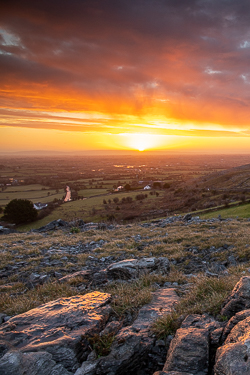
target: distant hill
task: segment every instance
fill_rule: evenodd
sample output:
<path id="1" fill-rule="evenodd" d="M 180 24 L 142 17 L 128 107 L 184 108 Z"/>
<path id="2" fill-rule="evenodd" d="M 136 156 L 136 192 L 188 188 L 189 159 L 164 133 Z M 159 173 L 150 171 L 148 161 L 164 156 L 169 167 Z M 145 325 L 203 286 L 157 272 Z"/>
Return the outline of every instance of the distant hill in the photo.
<path id="1" fill-rule="evenodd" d="M 250 164 L 237 167 L 227 170 L 213 173 L 202 178 L 196 181 L 200 187 L 204 188 L 217 189 L 243 190 L 246 189 L 246 190 L 250 189 Z"/>

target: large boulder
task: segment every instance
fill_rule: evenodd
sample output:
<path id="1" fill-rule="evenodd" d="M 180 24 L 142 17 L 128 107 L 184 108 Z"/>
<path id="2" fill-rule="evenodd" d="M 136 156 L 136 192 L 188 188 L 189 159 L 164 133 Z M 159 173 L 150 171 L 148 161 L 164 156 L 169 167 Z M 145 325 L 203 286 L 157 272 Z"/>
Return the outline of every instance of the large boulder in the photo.
<path id="1" fill-rule="evenodd" d="M 214 370 L 215 375 L 232 375 L 236 374 L 245 375 L 249 375 L 250 373 L 250 316 L 245 319 L 240 321 L 232 328 L 230 333 L 227 338 L 223 346 L 218 349 L 216 355 L 216 361 L 215 365 Z"/>
<path id="2" fill-rule="evenodd" d="M 104 327 L 110 315 L 112 309 L 109 304 L 111 297 L 108 293 L 93 292 L 83 296 L 80 295 L 68 298 L 61 298 L 55 301 L 48 303 L 12 318 L 7 322 L 0 326 L 0 337 L 7 348 L 7 343 L 17 350 L 23 353 L 32 352 L 46 352 L 52 354 L 52 360 L 63 365 L 68 371 L 75 371 L 86 358 L 89 353 L 89 348 L 84 343 L 82 337 L 100 332 Z"/>
<path id="3" fill-rule="evenodd" d="M 170 266 L 169 260 L 165 257 L 160 257 L 158 258 L 154 257 L 150 257 L 152 258 L 132 259 L 126 260 L 111 264 L 107 269 L 108 278 L 113 279 L 122 279 L 126 280 L 136 278 L 144 274 L 154 272 L 165 274 L 169 272 Z"/>
<path id="4" fill-rule="evenodd" d="M 224 306 L 221 311 L 221 315 L 226 315 L 224 316 L 230 317 L 234 316 L 237 312 L 250 308 L 250 277 L 245 276 L 247 277 L 242 277 L 238 283 L 235 286 L 231 294 L 226 301 Z"/>

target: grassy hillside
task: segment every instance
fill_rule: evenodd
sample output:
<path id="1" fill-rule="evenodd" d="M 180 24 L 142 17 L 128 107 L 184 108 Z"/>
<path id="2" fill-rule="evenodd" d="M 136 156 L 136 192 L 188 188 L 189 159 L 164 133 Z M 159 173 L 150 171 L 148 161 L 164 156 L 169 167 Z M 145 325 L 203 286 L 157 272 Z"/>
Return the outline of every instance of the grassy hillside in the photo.
<path id="1" fill-rule="evenodd" d="M 105 269 L 108 264 L 124 259 L 148 257 L 168 257 L 171 263 L 170 273 L 166 275 L 154 274 L 144 276 L 127 284 L 113 283 L 98 288 L 100 290 L 109 292 L 114 296 L 113 307 L 121 318 L 128 313 L 135 311 L 140 306 L 149 301 L 152 290 L 165 285 L 173 285 L 182 297 L 180 303 L 176 308 L 178 316 L 189 313 L 197 313 L 208 312 L 214 315 L 218 315 L 221 305 L 233 287 L 236 281 L 243 275 L 249 274 L 250 261 L 249 220 L 231 220 L 225 221 L 214 220 L 188 224 L 183 221 L 161 225 L 157 223 L 149 223 L 145 225 L 132 224 L 125 226 L 117 226 L 112 230 L 92 230 L 71 234 L 70 230 L 42 233 L 17 233 L 1 236 L 0 255 L 0 272 L 1 276 L 0 285 L 0 311 L 11 315 L 23 312 L 41 304 L 60 297 L 86 293 L 98 287 L 90 286 L 86 288 L 82 279 L 76 278 L 64 284 L 58 284 L 58 278 L 82 269 Z M 160 322 L 155 328 L 159 335 L 165 335 L 169 326 L 169 320 Z M 46 275 L 46 282 L 41 285 L 34 284 L 30 281 L 33 274 Z M 208 276 L 206 270 L 213 274 L 215 265 L 219 267 L 226 265 L 226 272 L 221 272 L 219 278 Z"/>
<path id="2" fill-rule="evenodd" d="M 247 204 L 242 204 L 238 206 L 220 209 L 216 211 L 211 212 L 200 215 L 201 217 L 205 219 L 209 219 L 219 215 L 224 219 L 227 218 L 250 218 L 250 203 L 245 203 Z"/>
<path id="3" fill-rule="evenodd" d="M 250 164 L 249 164 L 219 172 L 215 172 L 200 179 L 200 186 L 205 188 L 216 189 L 237 189 L 241 190 L 246 189 L 250 189 Z"/>

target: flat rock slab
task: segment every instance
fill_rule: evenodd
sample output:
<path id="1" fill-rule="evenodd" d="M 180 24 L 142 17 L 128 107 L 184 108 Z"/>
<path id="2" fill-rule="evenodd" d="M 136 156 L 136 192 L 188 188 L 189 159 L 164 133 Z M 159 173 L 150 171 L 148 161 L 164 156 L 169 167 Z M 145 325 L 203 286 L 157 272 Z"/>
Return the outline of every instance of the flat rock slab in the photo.
<path id="1" fill-rule="evenodd" d="M 78 278 L 84 280 L 89 281 L 91 276 L 91 272 L 88 270 L 81 270 L 83 271 L 79 271 L 72 274 L 67 275 L 59 279 L 58 278 L 58 282 L 62 283 L 71 281 L 72 280 L 76 278 Z"/>
<path id="2" fill-rule="evenodd" d="M 109 355 L 96 360 L 83 362 L 82 367 L 78 369 L 75 375 L 125 375 L 131 371 L 136 371 L 141 365 L 147 356 L 155 341 L 155 339 L 151 334 L 150 329 L 155 320 L 162 315 L 170 312 L 174 306 L 179 300 L 179 298 L 173 288 L 168 288 L 164 289 L 160 289 L 153 293 L 153 297 L 151 303 L 143 306 L 139 313 L 137 318 L 131 326 L 122 328 L 117 335 L 112 347 Z"/>
<path id="3" fill-rule="evenodd" d="M 74 371 L 80 366 L 79 361 L 81 362 L 84 355 L 84 348 L 81 344 L 82 337 L 89 334 L 98 333 L 103 329 L 110 315 L 111 309 L 109 304 L 111 297 L 108 293 L 93 292 L 83 296 L 79 295 L 68 298 L 62 298 L 40 306 L 25 313 L 16 316 L 0 326 L 0 335 L 3 342 L 10 344 L 16 349 L 22 352 L 36 352 L 45 351 L 52 354 L 52 358 L 55 362 L 60 363 L 69 371 Z"/>
<path id="4" fill-rule="evenodd" d="M 137 318 L 134 322 L 132 326 L 135 329 L 145 329 L 149 328 L 156 319 L 162 315 L 170 313 L 173 308 L 175 304 L 179 302 L 179 298 L 176 293 L 174 288 L 166 288 L 160 289 L 152 293 L 152 301 L 148 304 L 143 306 L 140 310 Z"/>
<path id="5" fill-rule="evenodd" d="M 141 275 L 148 273 L 155 272 L 165 274 L 169 272 L 170 267 L 169 260 L 165 257 L 160 257 L 158 258 L 154 257 L 150 257 L 152 258 L 132 259 L 126 260 L 111 264 L 107 269 L 108 278 L 113 279 L 123 279 L 125 280 L 130 279 L 137 278 Z"/>

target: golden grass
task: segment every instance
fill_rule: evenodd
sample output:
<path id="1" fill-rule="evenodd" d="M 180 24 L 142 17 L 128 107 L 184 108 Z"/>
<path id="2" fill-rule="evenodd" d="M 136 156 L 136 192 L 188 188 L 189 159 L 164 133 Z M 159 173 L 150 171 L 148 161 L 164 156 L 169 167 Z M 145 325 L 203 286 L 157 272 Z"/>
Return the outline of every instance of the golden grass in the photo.
<path id="1" fill-rule="evenodd" d="M 143 278 L 130 283 L 124 283 L 126 282 L 118 283 L 114 283 L 110 285 L 105 288 L 105 292 L 110 293 L 113 297 L 112 302 L 112 306 L 117 315 L 121 317 L 126 313 L 135 313 L 138 309 L 140 307 L 147 303 L 149 303 L 151 299 L 151 293 L 153 290 L 153 286 L 144 284 Z"/>
<path id="2" fill-rule="evenodd" d="M 69 297 L 75 295 L 76 291 L 67 284 L 51 283 L 47 283 L 43 285 L 30 290 L 23 294 L 19 295 L 10 295 L 7 293 L 2 293 L 0 296 L 0 311 L 2 311 L 9 315 L 20 314 L 47 302 L 57 299 L 61 297 Z"/>
<path id="3" fill-rule="evenodd" d="M 161 317 L 153 324 L 152 331 L 159 337 L 166 337 L 167 335 L 175 333 L 175 331 L 180 325 L 183 319 L 190 314 L 200 314 L 207 313 L 218 317 L 223 303 L 232 290 L 234 286 L 239 279 L 239 276 L 233 275 L 217 278 L 211 278 L 201 275 L 198 277 L 192 279 L 193 285 L 176 306 L 172 312 Z"/>

